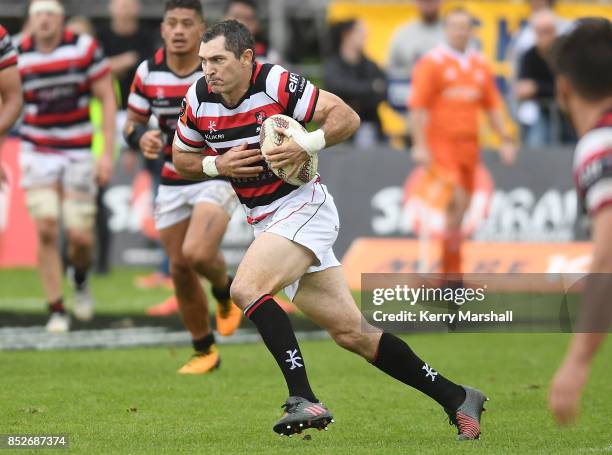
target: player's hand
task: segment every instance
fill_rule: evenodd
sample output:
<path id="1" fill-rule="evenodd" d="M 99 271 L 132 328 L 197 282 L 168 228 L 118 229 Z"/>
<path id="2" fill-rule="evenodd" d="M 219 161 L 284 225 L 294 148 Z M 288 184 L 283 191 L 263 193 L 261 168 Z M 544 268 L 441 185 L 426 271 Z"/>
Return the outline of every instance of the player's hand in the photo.
<path id="1" fill-rule="evenodd" d="M 99 186 L 105 186 L 109 183 L 112 178 L 114 166 L 113 157 L 107 153 L 103 153 L 99 158 L 96 163 L 96 179 Z"/>
<path id="2" fill-rule="evenodd" d="M 513 142 L 508 139 L 504 139 L 500 147 L 499 152 L 501 159 L 504 165 L 508 166 L 512 166 L 516 160 L 516 148 Z"/>
<path id="3" fill-rule="evenodd" d="M 285 141 L 282 145 L 275 147 L 267 153 L 266 159 L 273 168 L 276 169 L 288 166 L 294 170 L 289 174 L 291 175 L 299 169 L 303 163 L 307 162 L 310 157 L 306 151 L 287 133 L 287 129 L 276 127 L 274 127 L 275 131 L 290 139 Z"/>
<path id="4" fill-rule="evenodd" d="M 239 146 L 232 148 L 216 159 L 215 163 L 220 175 L 237 178 L 242 178 L 255 177 L 265 170 L 262 166 L 252 166 L 264 159 L 259 149 L 247 149 L 247 143 L 244 143 Z"/>
<path id="5" fill-rule="evenodd" d="M 153 160 L 157 159 L 163 148 L 163 144 L 160 130 L 149 130 L 140 138 L 139 145 L 140 149 L 145 157 L 145 158 Z"/>
<path id="6" fill-rule="evenodd" d="M 555 374 L 551 386 L 549 397 L 549 406 L 555 418 L 560 425 L 568 425 L 574 422 L 579 413 L 582 390 L 588 378 L 590 368 L 588 364 L 576 362 L 568 358 Z"/>
<path id="7" fill-rule="evenodd" d="M 431 156 L 429 150 L 426 148 L 417 146 L 413 146 L 411 152 L 412 158 L 416 163 L 424 166 L 428 166 L 431 160 Z"/>

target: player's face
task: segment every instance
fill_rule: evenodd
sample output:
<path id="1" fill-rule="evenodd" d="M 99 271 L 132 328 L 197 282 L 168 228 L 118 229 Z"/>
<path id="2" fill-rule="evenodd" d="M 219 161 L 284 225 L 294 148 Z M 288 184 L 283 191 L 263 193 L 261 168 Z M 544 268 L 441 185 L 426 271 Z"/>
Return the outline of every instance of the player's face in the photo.
<path id="1" fill-rule="evenodd" d="M 239 3 L 233 3 L 230 7 L 225 16 L 225 19 L 228 20 L 232 19 L 237 21 L 241 23 L 254 35 L 258 32 L 258 22 L 256 12 L 254 9 L 245 4 Z"/>
<path id="2" fill-rule="evenodd" d="M 455 13 L 447 17 L 446 22 L 446 27 L 447 39 L 450 46 L 459 50 L 465 50 L 467 47 L 471 38 L 472 28 L 471 18 L 469 15 L 461 13 Z"/>
<path id="3" fill-rule="evenodd" d="M 251 55 L 251 51 L 247 50 L 240 58 L 236 58 L 235 54 L 225 48 L 225 36 L 219 36 L 209 41 L 201 44 L 199 54 L 202 61 L 202 68 L 208 84 L 210 88 L 214 93 L 221 94 L 233 94 L 238 89 L 246 74 L 250 74 L 252 60 Z"/>
<path id="4" fill-rule="evenodd" d="M 47 40 L 52 39 L 61 34 L 64 21 L 64 16 L 60 13 L 46 12 L 39 12 L 34 14 L 29 17 L 29 22 L 34 37 L 38 39 Z"/>
<path id="5" fill-rule="evenodd" d="M 195 11 L 191 9 L 177 8 L 166 12 L 164 19 L 161 25 L 161 34 L 166 48 L 169 53 L 181 55 L 192 54 L 196 54 L 201 37 L 204 31 L 204 23 Z"/>

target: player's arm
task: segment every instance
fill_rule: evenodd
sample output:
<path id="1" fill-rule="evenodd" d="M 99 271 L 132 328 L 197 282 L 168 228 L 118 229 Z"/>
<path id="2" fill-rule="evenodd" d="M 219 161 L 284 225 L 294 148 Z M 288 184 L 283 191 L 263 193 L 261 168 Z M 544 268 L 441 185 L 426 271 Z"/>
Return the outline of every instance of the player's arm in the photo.
<path id="1" fill-rule="evenodd" d="M 482 107 L 486 110 L 490 126 L 499 137 L 501 141 L 499 150 L 500 156 L 504 164 L 508 165 L 512 165 L 516 158 L 516 149 L 512 135 L 507 131 L 503 110 L 503 105 L 500 94 L 495 81 L 495 77 L 491 69 L 488 68 L 485 70 L 487 74 L 482 101 Z"/>
<path id="2" fill-rule="evenodd" d="M 417 163 L 425 165 L 429 163 L 430 159 L 430 152 L 426 137 L 426 130 L 429 119 L 429 111 L 423 108 L 418 108 L 410 110 L 410 115 L 411 135 L 413 144 L 412 155 L 413 158 Z"/>
<path id="3" fill-rule="evenodd" d="M 230 149 L 222 155 L 218 155 L 209 148 L 197 125 L 197 120 L 193 113 L 191 105 L 197 103 L 197 98 L 195 94 L 195 86 L 191 86 L 184 100 L 173 143 L 173 163 L 178 173 L 184 178 L 194 180 L 203 180 L 220 175 L 229 177 L 242 178 L 255 177 L 263 171 L 263 167 L 254 165 L 263 160 L 259 149 L 247 149 L 247 143 Z"/>
<path id="4" fill-rule="evenodd" d="M 504 164 L 508 165 L 512 165 L 516 158 L 516 147 L 513 139 L 511 135 L 507 130 L 502 109 L 499 107 L 487 111 L 489 123 L 496 134 L 500 137 L 501 143 L 499 150 L 500 156 Z"/>
<path id="5" fill-rule="evenodd" d="M 117 113 L 117 102 L 112 83 L 111 73 L 107 73 L 92 82 L 91 88 L 93 96 L 99 100 L 102 106 L 103 120 L 102 129 L 104 140 L 104 150 L 102 155 L 98 161 L 98 180 L 101 185 L 107 184 L 110 180 L 112 175 L 114 157 L 116 126 L 115 120 Z"/>
<path id="6" fill-rule="evenodd" d="M 550 406 L 559 424 L 566 425 L 573 422 L 578 415 L 581 392 L 588 379 L 593 358 L 606 337 L 612 322 L 612 307 L 609 301 L 609 297 L 612 293 L 612 238 L 612 206 L 608 206 L 601 209 L 594 215 L 592 224 L 593 256 L 590 273 L 586 280 L 581 307 L 579 324 L 583 333 L 577 333 L 573 336 L 563 363 L 553 378 L 549 400 Z"/>
<path id="7" fill-rule="evenodd" d="M 1 158 L 2 143 L 4 138 L 19 117 L 23 103 L 22 91 L 20 75 L 16 66 L 12 65 L 0 71 L 0 162 Z M 0 164 L 0 187 L 5 179 L 3 170 Z"/>
<path id="8" fill-rule="evenodd" d="M 412 156 L 415 161 L 420 164 L 427 165 L 431 159 L 431 155 L 427 138 L 427 128 L 429 121 L 429 114 L 436 98 L 439 94 L 440 89 L 437 82 L 440 67 L 426 55 L 415 66 L 413 75 L 411 95 L 408 101 L 408 105 L 410 112 L 410 131 L 413 143 Z"/>
<path id="9" fill-rule="evenodd" d="M 143 154 L 145 158 L 153 160 L 158 158 L 163 148 L 163 142 L 161 136 L 161 131 L 158 129 L 148 129 L 150 114 L 145 114 L 139 113 L 128 107 L 127 119 L 123 132 L 125 140 L 132 150 L 140 150 Z"/>
<path id="10" fill-rule="evenodd" d="M 151 104 L 149 99 L 146 94 L 144 83 L 146 80 L 149 72 L 148 67 L 148 62 L 144 61 L 139 66 L 137 70 L 132 83 L 128 100 L 128 113 L 126 123 L 123 130 L 124 139 L 129 146 L 131 150 L 136 151 L 140 150 L 147 159 L 157 159 L 164 147 L 160 129 L 149 129 L 148 126 L 151 115 Z"/>
<path id="11" fill-rule="evenodd" d="M 23 104 L 22 89 L 20 76 L 16 66 L 11 66 L 0 71 L 0 141 L 10 130 L 18 118 L 20 114 Z"/>
<path id="12" fill-rule="evenodd" d="M 340 143 L 351 137 L 359 127 L 360 121 L 358 114 L 337 96 L 324 90 L 320 90 L 312 121 L 321 127 L 315 131 L 311 132 L 294 131 L 276 128 L 278 132 L 294 139 L 268 152 L 267 158 L 276 167 L 283 167 L 295 163 L 301 163 L 307 161 L 309 155 L 317 153 L 326 147 Z"/>

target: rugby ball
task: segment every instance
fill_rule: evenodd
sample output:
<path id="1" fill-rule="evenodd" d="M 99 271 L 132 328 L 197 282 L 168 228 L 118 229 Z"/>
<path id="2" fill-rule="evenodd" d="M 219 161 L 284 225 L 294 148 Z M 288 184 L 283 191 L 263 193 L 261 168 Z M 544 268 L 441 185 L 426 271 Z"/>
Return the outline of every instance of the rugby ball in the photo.
<path id="1" fill-rule="evenodd" d="M 261 126 L 259 139 L 260 141 L 260 151 L 268 163 L 267 153 L 291 139 L 277 132 L 273 127 L 306 131 L 304 127 L 294 119 L 288 116 L 280 114 L 276 114 L 266 119 Z M 287 166 L 279 168 L 274 168 L 269 164 L 270 168 L 274 174 L 284 181 L 292 185 L 299 186 L 303 185 L 313 179 L 317 175 L 318 162 L 318 158 L 315 153 L 307 161 L 300 165 L 300 169 L 290 175 L 294 169 L 294 166 Z"/>

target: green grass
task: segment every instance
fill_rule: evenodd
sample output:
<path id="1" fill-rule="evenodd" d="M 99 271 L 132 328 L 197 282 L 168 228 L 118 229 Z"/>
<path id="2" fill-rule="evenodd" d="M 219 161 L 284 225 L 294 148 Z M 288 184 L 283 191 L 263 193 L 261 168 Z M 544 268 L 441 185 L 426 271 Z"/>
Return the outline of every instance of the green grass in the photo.
<path id="1" fill-rule="evenodd" d="M 416 352 L 448 378 L 483 389 L 492 398 L 483 417 L 483 440 L 458 444 L 442 410 L 426 397 L 389 378 L 363 360 L 328 341 L 301 343 L 315 393 L 333 412 L 337 422 L 328 432 L 312 432 L 312 440 L 280 438 L 271 431 L 287 393 L 279 369 L 263 345 L 221 345 L 222 369 L 208 376 L 182 377 L 175 372 L 190 355 L 189 348 L 171 349 L 165 348 L 86 351 L 0 352 L 0 434 L 69 434 L 71 453 L 96 454 L 147 454 L 172 453 L 227 454 L 277 454 L 464 453 L 612 453 L 612 380 L 612 345 L 607 342 L 597 359 L 585 394 L 581 419 L 575 427 L 562 431 L 555 426 L 545 407 L 549 381 L 565 350 L 569 336 L 560 334 L 435 334 L 404 337 Z M 169 293 L 132 290 L 133 272 L 120 270 L 108 280 L 96 278 L 93 283 L 100 310 L 118 314 L 122 311 L 139 311 Z M 0 274 L 2 307 L 6 308 L 10 298 L 34 299 L 41 295 L 33 272 L 3 270 Z"/>
<path id="2" fill-rule="evenodd" d="M 287 453 L 291 450 L 301 453 L 349 454 L 378 452 L 383 453 L 559 453 L 610 452 L 612 443 L 609 419 L 612 415 L 611 350 L 609 344 L 598 358 L 585 397 L 582 418 L 576 427 L 563 432 L 556 428 L 546 410 L 547 384 L 563 352 L 568 336 L 552 335 L 496 335 L 432 335 L 409 337 L 412 347 L 444 374 L 459 381 L 482 388 L 491 398 L 483 423 L 483 440 L 459 444 L 453 440 L 453 429 L 447 425 L 442 411 L 427 398 L 386 377 L 359 358 L 341 350 L 329 342 L 305 342 L 302 347 L 316 393 L 334 412 L 337 422 L 327 433 L 314 433 L 312 440 L 279 438 L 271 430 L 285 396 L 285 389 L 277 367 L 262 345 L 222 346 L 223 368 L 210 375 L 199 377 L 181 377 L 174 372 L 188 356 L 190 350 L 149 349 L 67 352 L 2 352 L 2 387 L 0 391 L 0 433 L 64 433 L 70 436 L 71 453 Z"/>
<path id="3" fill-rule="evenodd" d="M 132 313 L 141 313 L 148 307 L 162 301 L 171 295 L 172 291 L 162 289 L 142 290 L 135 287 L 133 283 L 137 276 L 151 273 L 150 269 L 116 268 L 107 276 L 100 276 L 94 275 L 90 276 L 92 291 L 98 303 L 96 310 L 99 314 L 110 315 Z M 6 269 L 0 271 L 0 310 L 16 310 L 35 313 L 46 312 L 41 282 L 36 271 L 31 269 Z M 72 293 L 68 280 L 64 280 L 64 291 L 68 301 Z"/>

